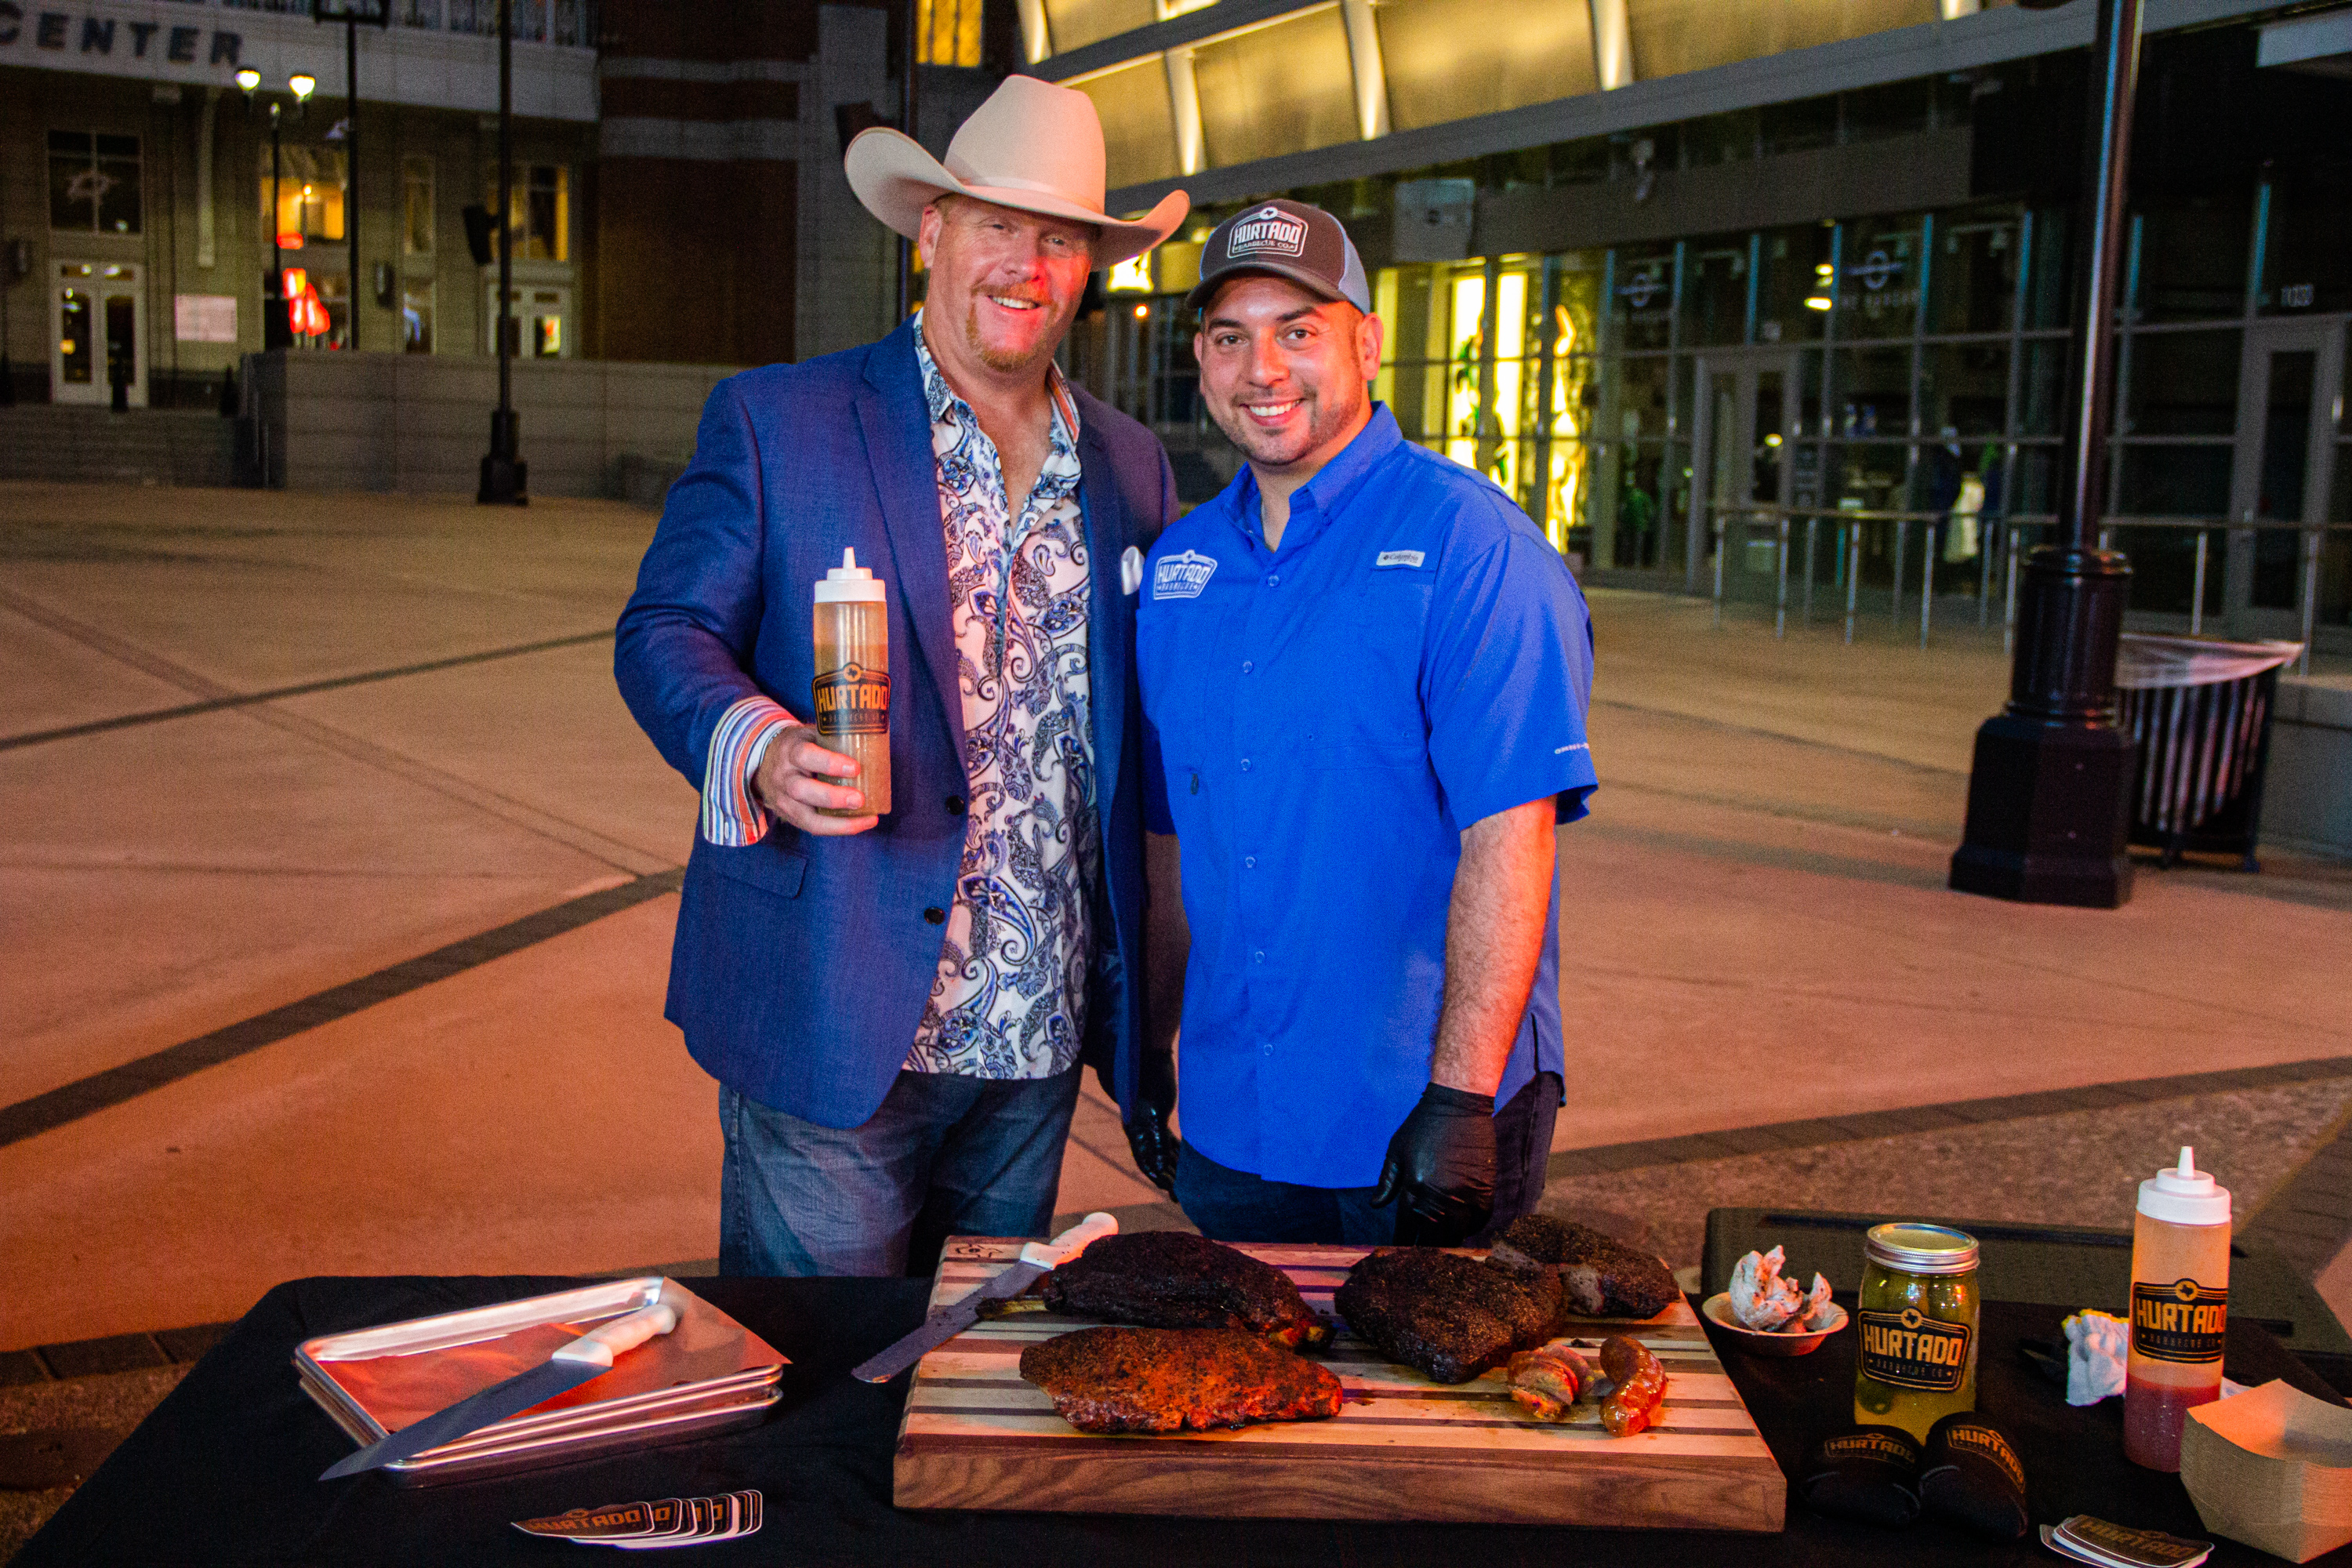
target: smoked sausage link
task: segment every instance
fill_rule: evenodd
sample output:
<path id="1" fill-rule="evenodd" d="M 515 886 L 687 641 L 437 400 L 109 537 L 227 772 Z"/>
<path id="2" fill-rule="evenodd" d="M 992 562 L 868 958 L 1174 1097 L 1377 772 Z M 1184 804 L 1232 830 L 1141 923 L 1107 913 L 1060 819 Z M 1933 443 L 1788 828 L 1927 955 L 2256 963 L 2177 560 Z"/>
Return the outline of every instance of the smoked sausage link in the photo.
<path id="1" fill-rule="evenodd" d="M 1601 1355 L 1603 1368 L 1616 1386 L 1601 1404 L 1602 1425 L 1612 1436 L 1632 1436 L 1649 1426 L 1662 1402 L 1665 1378 L 1662 1365 L 1652 1352 L 1629 1336 L 1612 1335 L 1603 1342 Z"/>

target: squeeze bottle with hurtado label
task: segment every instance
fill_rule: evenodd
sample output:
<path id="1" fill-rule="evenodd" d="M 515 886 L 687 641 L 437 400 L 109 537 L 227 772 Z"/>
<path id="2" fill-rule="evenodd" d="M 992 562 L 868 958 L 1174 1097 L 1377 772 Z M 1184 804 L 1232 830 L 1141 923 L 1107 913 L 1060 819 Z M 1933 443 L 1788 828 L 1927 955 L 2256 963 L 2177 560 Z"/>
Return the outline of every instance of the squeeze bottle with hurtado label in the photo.
<path id="1" fill-rule="evenodd" d="M 822 745 L 858 761 L 861 771 L 854 778 L 835 781 L 861 790 L 865 803 L 857 808 L 818 808 L 822 815 L 847 817 L 888 814 L 892 806 L 888 724 L 890 686 L 887 621 L 884 585 L 869 570 L 857 566 L 854 549 L 844 549 L 842 563 L 814 585 L 814 662 L 813 721 Z"/>
<path id="2" fill-rule="evenodd" d="M 2125 1453 L 2132 1462 L 2153 1469 L 2178 1472 L 2183 1428 L 2189 1408 L 2217 1399 L 2222 1376 L 2231 1241 L 2231 1195 L 2210 1174 L 2195 1169 L 2192 1148 L 2183 1147 L 2178 1163 L 2140 1184 L 2134 1238 L 2129 1346 L 2125 1396 Z"/>

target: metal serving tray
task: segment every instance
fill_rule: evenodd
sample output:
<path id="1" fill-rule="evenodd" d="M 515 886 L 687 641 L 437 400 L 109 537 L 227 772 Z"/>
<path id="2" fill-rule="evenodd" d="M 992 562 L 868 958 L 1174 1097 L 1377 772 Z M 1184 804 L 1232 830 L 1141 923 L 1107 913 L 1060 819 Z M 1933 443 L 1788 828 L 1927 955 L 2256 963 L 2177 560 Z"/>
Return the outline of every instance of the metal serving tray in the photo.
<path id="1" fill-rule="evenodd" d="M 559 1463 L 622 1447 L 704 1435 L 757 1422 L 775 1398 L 784 1358 L 737 1322 L 672 1280 L 646 1277 L 306 1341 L 293 1357 L 302 1387 L 357 1444 L 367 1444 L 533 1364 L 594 1323 L 664 1300 L 679 1313 L 678 1328 L 626 1356 L 613 1372 L 509 1418 L 385 1468 L 404 1486 L 488 1475 Z"/>

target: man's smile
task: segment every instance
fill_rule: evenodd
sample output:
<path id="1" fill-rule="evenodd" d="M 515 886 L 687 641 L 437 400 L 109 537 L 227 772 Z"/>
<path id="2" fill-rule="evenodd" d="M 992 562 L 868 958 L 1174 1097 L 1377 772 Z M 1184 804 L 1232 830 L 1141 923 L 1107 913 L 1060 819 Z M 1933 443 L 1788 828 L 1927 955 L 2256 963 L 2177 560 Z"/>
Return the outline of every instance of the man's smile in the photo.
<path id="1" fill-rule="evenodd" d="M 1302 405 L 1304 399 L 1293 397 L 1280 402 L 1265 402 L 1241 405 L 1242 409 L 1257 422 L 1270 426 L 1280 424 Z"/>

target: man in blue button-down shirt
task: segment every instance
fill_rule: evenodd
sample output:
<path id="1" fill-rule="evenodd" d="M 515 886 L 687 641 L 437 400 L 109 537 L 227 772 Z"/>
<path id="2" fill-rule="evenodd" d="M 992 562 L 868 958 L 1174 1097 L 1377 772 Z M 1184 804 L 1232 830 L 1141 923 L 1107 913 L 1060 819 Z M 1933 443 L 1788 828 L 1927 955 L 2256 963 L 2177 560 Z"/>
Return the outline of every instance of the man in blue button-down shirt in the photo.
<path id="1" fill-rule="evenodd" d="M 1238 1240 L 1456 1243 L 1535 1206 L 1564 1076 L 1556 968 L 1555 827 L 1580 816 L 1596 781 L 1585 734 L 1591 641 L 1584 603 L 1564 563 L 1514 502 L 1481 476 L 1402 440 L 1393 416 L 1368 396 L 1382 342 L 1359 258 L 1335 218 L 1304 205 L 1271 201 L 1227 220 L 1204 246 L 1198 353 L 1206 405 L 1248 461 L 1224 493 L 1168 529 L 1150 552 L 1138 613 L 1138 659 L 1147 719 L 1147 1049 L 1164 1063 L 1128 1128 L 1138 1155 L 1207 1235 Z M 1169 1131 L 1168 1069 L 1181 1018 L 1181 1149 Z"/>

